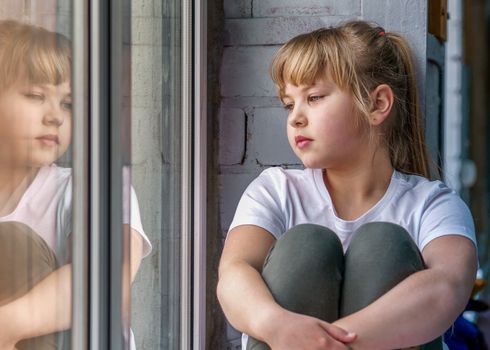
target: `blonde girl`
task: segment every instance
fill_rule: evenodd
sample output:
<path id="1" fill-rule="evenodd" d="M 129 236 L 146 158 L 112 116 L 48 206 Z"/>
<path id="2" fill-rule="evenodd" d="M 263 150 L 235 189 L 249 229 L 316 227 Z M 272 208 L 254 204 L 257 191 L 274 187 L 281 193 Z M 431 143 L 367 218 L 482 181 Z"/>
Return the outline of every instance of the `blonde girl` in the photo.
<path id="1" fill-rule="evenodd" d="M 333 349 L 396 349 L 420 346 L 425 349 L 441 349 L 443 345 L 440 337 L 466 305 L 474 282 L 477 259 L 473 221 L 468 208 L 455 192 L 439 181 L 431 181 L 411 54 L 406 41 L 399 35 L 367 22 L 353 21 L 335 27 L 321 29 L 295 37 L 283 46 L 273 58 L 271 74 L 287 113 L 287 133 L 290 145 L 305 166 L 304 170 L 267 169 L 248 186 L 239 203 L 225 243 L 219 269 L 218 297 L 228 320 L 243 333 L 242 349 L 300 350 Z"/>
<path id="2" fill-rule="evenodd" d="M 38 27 L 14 21 L 0 21 L 0 350 L 45 350 L 60 349 L 67 344 L 58 332 L 70 328 L 71 316 L 71 266 L 70 262 L 71 212 L 71 169 L 59 167 L 53 163 L 64 154 L 70 144 L 72 123 L 71 106 L 71 44 L 64 36 Z M 135 197 L 131 209 L 131 228 L 127 217 L 124 226 L 126 232 L 132 232 L 131 279 L 135 275 L 142 257 L 149 252 L 150 246 L 142 228 Z"/>

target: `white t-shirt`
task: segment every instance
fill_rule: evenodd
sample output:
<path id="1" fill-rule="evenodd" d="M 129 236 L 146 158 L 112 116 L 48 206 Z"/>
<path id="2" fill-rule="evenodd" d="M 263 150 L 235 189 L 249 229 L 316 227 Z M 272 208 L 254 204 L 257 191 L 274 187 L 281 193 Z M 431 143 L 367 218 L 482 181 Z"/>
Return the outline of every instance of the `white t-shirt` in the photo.
<path id="1" fill-rule="evenodd" d="M 395 223 L 405 228 L 421 251 L 429 242 L 438 237 L 450 234 L 462 235 L 468 238 L 476 244 L 474 225 L 470 211 L 457 193 L 439 181 L 430 181 L 420 176 L 408 175 L 394 171 L 388 189 L 380 201 L 360 217 L 355 220 L 347 221 L 338 217 L 324 182 L 321 169 L 287 170 L 277 167 L 264 170 L 250 185 L 242 195 L 229 230 L 241 225 L 255 225 L 263 228 L 278 238 L 289 229 L 300 224 L 309 223 L 321 225 L 332 229 L 339 237 L 345 251 L 353 237 L 355 230 L 365 223 L 378 221 Z M 248 335 L 242 334 L 242 349 L 246 349 Z"/>
<path id="2" fill-rule="evenodd" d="M 13 212 L 0 218 L 0 222 L 13 221 L 24 223 L 45 240 L 48 245 L 56 254 L 59 258 L 64 253 L 60 246 L 60 241 L 71 233 L 71 209 L 72 201 L 71 180 L 71 169 L 52 165 L 41 168 L 32 182 L 23 195 Z M 151 252 L 151 244 L 143 230 L 137 198 L 133 188 L 131 186 L 131 198 L 123 193 L 125 200 L 123 204 L 123 211 L 130 214 L 123 215 L 123 223 L 128 224 L 141 235 L 144 241 L 143 257 Z M 128 198 L 130 202 L 130 210 L 127 210 L 128 206 Z"/>
<path id="3" fill-rule="evenodd" d="M 336 232 L 346 250 L 357 228 L 366 223 L 378 221 L 395 223 L 405 228 L 411 236 L 421 251 L 432 240 L 443 235 L 454 234 L 465 236 L 476 243 L 473 220 L 469 209 L 456 192 L 439 181 L 430 181 L 420 176 L 408 175 L 394 171 L 387 191 L 378 203 L 356 220 L 346 221 L 337 216 L 329 194 L 324 183 L 321 169 L 287 170 L 277 167 L 265 170 L 250 184 L 242 196 L 229 230 L 237 226 L 247 224 L 256 225 L 265 229 L 278 238 L 287 230 L 299 224 L 310 223 L 321 225 L 329 228 Z"/>

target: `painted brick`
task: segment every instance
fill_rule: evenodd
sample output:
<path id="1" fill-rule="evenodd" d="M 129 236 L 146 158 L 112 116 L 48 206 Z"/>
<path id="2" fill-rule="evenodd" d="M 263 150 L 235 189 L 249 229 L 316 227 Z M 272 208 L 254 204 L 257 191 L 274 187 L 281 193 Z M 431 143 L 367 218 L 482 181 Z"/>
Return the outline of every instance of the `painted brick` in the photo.
<path id="1" fill-rule="evenodd" d="M 354 15 L 360 15 L 361 5 L 361 0 L 345 0 L 341 1 L 335 0 L 312 0 L 301 2 L 296 1 L 298 0 L 253 0 L 253 17 L 270 17 L 293 16 L 317 16 Z"/>
<path id="2" fill-rule="evenodd" d="M 58 14 L 56 17 L 56 31 L 70 38 L 72 35 L 72 31 L 73 19 L 71 14 Z"/>
<path id="3" fill-rule="evenodd" d="M 261 170 L 255 168 L 254 172 L 238 174 L 223 174 L 219 176 L 220 188 L 220 197 L 219 201 L 220 205 L 220 211 L 221 229 L 226 232 L 227 231 L 235 213 L 236 207 L 243 193 L 252 180 L 258 176 Z"/>
<path id="4" fill-rule="evenodd" d="M 132 46 L 131 59 L 131 76 L 132 74 L 131 84 L 132 102 L 133 106 L 144 107 L 152 106 L 154 102 L 154 96 L 159 96 L 158 91 L 161 87 L 161 81 L 160 77 L 162 68 L 161 63 L 158 59 L 162 49 L 147 45 Z"/>
<path id="5" fill-rule="evenodd" d="M 30 10 L 31 18 L 35 19 L 35 18 L 41 14 L 50 14 L 55 15 L 57 12 L 57 0 L 36 0 L 32 1 L 32 0 L 30 2 Z M 17 1 L 20 2 L 22 1 Z"/>
<path id="6" fill-rule="evenodd" d="M 225 18 L 233 18 L 252 17 L 252 0 L 224 0 L 224 8 Z"/>
<path id="7" fill-rule="evenodd" d="M 224 42 L 226 46 L 251 45 L 279 45 L 284 43 L 288 40 L 297 35 L 327 26 L 334 25 L 347 19 L 347 17 L 341 16 L 326 16 L 322 17 L 290 17 L 241 19 L 229 19 L 225 21 Z"/>
<path id="8" fill-rule="evenodd" d="M 250 106 L 254 106 L 255 108 L 266 107 L 281 107 L 282 104 L 276 94 L 275 96 L 257 97 L 235 97 L 223 98 L 221 102 L 221 106 L 235 108 L 240 108 L 244 109 L 251 108 Z"/>
<path id="9" fill-rule="evenodd" d="M 146 162 L 150 162 L 161 161 L 160 122 L 158 116 L 158 111 L 156 111 L 152 108 L 132 108 L 131 111 L 131 130 L 134 142 L 132 142 L 132 160 L 133 164 L 140 164 Z M 137 140 L 145 140 L 141 142 Z"/>
<path id="10" fill-rule="evenodd" d="M 158 1 L 153 1 L 153 12 L 156 17 L 158 17 L 162 16 L 163 12 L 163 1 L 160 1 L 156 0 Z"/>
<path id="11" fill-rule="evenodd" d="M 132 17 L 132 35 L 131 40 L 133 44 L 142 45 L 153 45 L 151 44 L 161 45 L 160 40 L 160 36 L 162 25 L 162 19 L 158 18 L 138 17 Z"/>
<path id="12" fill-rule="evenodd" d="M 246 120 L 246 116 L 243 110 L 235 108 L 221 108 L 219 118 L 219 126 L 220 130 L 219 135 L 219 161 L 221 165 L 227 165 L 240 164 L 244 158 L 245 152 Z"/>
<path id="13" fill-rule="evenodd" d="M 153 5 L 154 1 L 152 0 L 133 0 L 133 2 L 131 5 L 131 12 L 132 16 L 137 17 L 149 17 L 153 16 Z M 158 2 L 160 1 L 156 1 L 154 2 Z"/>
<path id="14" fill-rule="evenodd" d="M 369 1 L 363 1 L 362 6 L 363 19 L 373 21 L 383 26 L 386 30 L 401 33 L 406 38 L 410 45 L 414 54 L 416 71 L 418 80 L 418 87 L 420 92 L 422 109 L 425 109 L 425 87 L 426 65 L 427 43 L 427 24 L 428 2 L 425 0 L 378 0 L 376 5 Z"/>
<path id="15" fill-rule="evenodd" d="M 2 6 L 0 6 L 0 19 L 21 19 L 24 12 L 24 3 L 23 1 L 15 0 L 3 0 L 2 2 Z"/>
<path id="16" fill-rule="evenodd" d="M 274 53 L 278 47 L 249 47 L 233 48 L 231 47 L 224 50 L 223 59 L 221 69 L 221 95 L 225 97 L 246 96 L 276 96 L 275 88 L 268 74 L 268 67 Z"/>
<path id="17" fill-rule="evenodd" d="M 250 149 L 250 157 L 255 157 L 261 165 L 293 165 L 300 164 L 300 160 L 296 156 L 289 145 L 286 133 L 286 114 L 283 108 L 259 108 L 254 111 L 254 115 L 252 119 L 250 131 L 251 135 L 248 145 Z"/>

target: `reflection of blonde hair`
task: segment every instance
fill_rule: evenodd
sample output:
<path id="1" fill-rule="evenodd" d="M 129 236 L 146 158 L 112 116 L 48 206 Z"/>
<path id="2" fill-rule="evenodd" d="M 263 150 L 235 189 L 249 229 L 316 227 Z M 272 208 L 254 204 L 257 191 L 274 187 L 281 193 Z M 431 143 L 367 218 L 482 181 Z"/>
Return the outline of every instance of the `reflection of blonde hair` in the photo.
<path id="1" fill-rule="evenodd" d="M 57 85 L 70 79 L 71 69 L 71 48 L 69 40 L 61 34 L 51 32 L 43 28 L 30 25 L 11 20 L 2 20 L 0 23 L 0 92 L 10 86 L 20 77 L 27 79 L 30 83 L 41 84 L 49 83 Z"/>
<path id="2" fill-rule="evenodd" d="M 301 85 L 311 85 L 319 78 L 325 78 L 328 73 L 339 88 L 352 94 L 356 106 L 362 116 L 367 117 L 371 108 L 370 92 L 382 83 L 390 86 L 395 98 L 392 115 L 388 119 L 384 130 L 385 138 L 384 143 L 388 148 L 393 166 L 400 171 L 429 177 L 428 160 L 419 107 L 414 70 L 409 46 L 400 35 L 386 32 L 378 26 L 362 21 L 351 21 L 337 27 L 325 28 L 297 36 L 285 44 L 276 54 L 271 65 L 271 76 L 277 87 L 281 98 L 283 97 L 286 84 Z"/>

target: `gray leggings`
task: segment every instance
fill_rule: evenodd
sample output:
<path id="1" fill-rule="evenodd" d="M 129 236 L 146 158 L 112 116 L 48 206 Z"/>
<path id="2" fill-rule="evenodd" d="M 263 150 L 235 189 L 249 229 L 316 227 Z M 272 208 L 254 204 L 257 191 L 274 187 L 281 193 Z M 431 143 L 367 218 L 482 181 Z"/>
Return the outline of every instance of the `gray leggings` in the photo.
<path id="1" fill-rule="evenodd" d="M 58 268 L 55 255 L 43 239 L 26 225 L 16 222 L 0 223 L 0 306 L 4 305 L 24 295 L 34 286 L 44 278 Z M 54 334 L 20 341 L 16 346 L 18 350 L 53 350 L 58 349 L 58 336 Z"/>
<path id="2" fill-rule="evenodd" d="M 380 297 L 408 276 L 424 268 L 424 263 L 419 250 L 406 230 L 400 226 L 389 223 L 374 222 L 363 225 L 357 230 L 344 256 L 341 242 L 335 233 L 326 227 L 310 224 L 303 224 L 292 228 L 281 237 L 270 250 L 263 267 L 262 276 L 277 303 L 290 311 L 315 317 L 327 322 L 331 322 L 362 309 Z M 246 350 L 266 350 L 270 349 L 267 345 L 250 337 Z M 421 347 L 421 349 L 430 350 L 442 349 L 441 338 Z"/>

